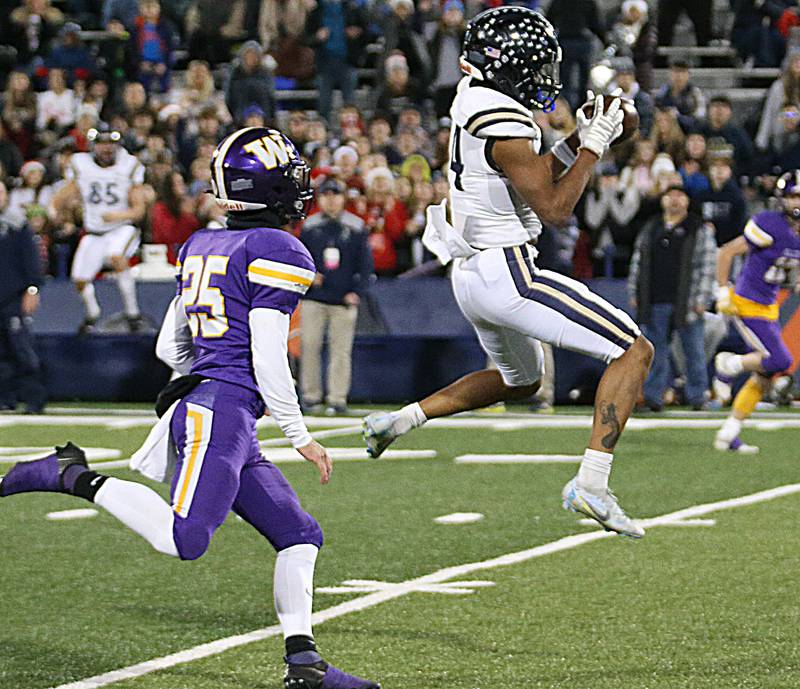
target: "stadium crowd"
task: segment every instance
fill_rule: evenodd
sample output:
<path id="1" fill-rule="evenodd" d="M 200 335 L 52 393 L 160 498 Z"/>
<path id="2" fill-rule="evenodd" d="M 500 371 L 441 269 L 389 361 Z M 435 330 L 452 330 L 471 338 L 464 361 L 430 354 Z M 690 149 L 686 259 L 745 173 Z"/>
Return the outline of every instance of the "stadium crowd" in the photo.
<path id="1" fill-rule="evenodd" d="M 345 195 L 345 210 L 362 221 L 375 272 L 381 278 L 440 270 L 421 244 L 427 206 L 447 196 L 449 105 L 462 74 L 457 63 L 468 18 L 501 0 L 329 0 L 26 0 L 2 3 L 0 51 L 0 179 L 9 190 L 5 221 L 28 224 L 37 236 L 44 274 L 66 280 L 81 231 L 80 203 L 56 211 L 50 200 L 62 184 L 72 153 L 90 150 L 88 132 L 103 121 L 122 134 L 122 145 L 145 165 L 148 209 L 142 229 L 144 243 L 166 244 L 169 262 L 175 262 L 178 248 L 196 228 L 222 221 L 223 212 L 208 194 L 211 156 L 217 142 L 237 127 L 276 125 L 288 134 L 311 164 L 314 186 L 335 179 Z M 578 278 L 627 277 L 632 262 L 637 265 L 636 240 L 642 229 L 662 214 L 662 195 L 677 184 L 689 194 L 691 213 L 711 226 L 717 246 L 741 234 L 748 215 L 768 205 L 779 171 L 800 167 L 800 47 L 793 46 L 792 27 L 800 23 L 800 9 L 793 0 L 731 0 L 730 36 L 713 36 L 711 0 L 683 3 L 672 0 L 599 3 L 594 0 L 551 0 L 540 8 L 552 21 L 563 49 L 562 95 L 552 112 L 534 113 L 542 132 L 544 151 L 575 128 L 574 112 L 590 87 L 608 92 L 618 88 L 635 103 L 641 119 L 640 137 L 616 148 L 597 166 L 596 174 L 569 224 L 542 233 L 538 264 Z M 745 66 L 782 67 L 762 106 L 750 114 L 737 112 L 727 94 L 697 87 L 691 60 L 672 58 L 665 84 L 654 81 L 659 45 L 670 42 L 681 9 L 689 15 L 698 45 L 731 44 Z"/>
<path id="2" fill-rule="evenodd" d="M 428 260 L 420 241 L 426 205 L 441 202 L 447 191 L 449 104 L 460 76 L 458 56 L 467 18 L 492 2 L 390 0 L 374 3 L 359 0 L 238 0 L 226 4 L 200 0 L 67 0 L 10 2 L 0 22 L 6 42 L 0 48 L 4 87 L 0 125 L 0 177 L 10 190 L 8 214 L 20 221 L 27 219 L 40 238 L 48 275 L 66 278 L 80 230 L 80 217 L 58 217 L 48 205 L 72 153 L 88 149 L 87 132 L 103 120 L 122 133 L 124 146 L 146 165 L 150 203 L 143 240 L 167 245 L 171 262 L 177 247 L 193 231 L 222 215 L 207 194 L 210 156 L 216 142 L 234 127 L 272 123 L 284 127 L 312 164 L 315 184 L 333 176 L 346 185 L 347 210 L 364 219 L 377 276 L 397 276 Z M 740 232 L 748 211 L 765 204 L 778 170 L 800 166 L 800 50 L 785 48 L 794 3 L 734 3 L 733 42 L 744 59 L 760 65 L 783 64 L 783 74 L 771 87 L 762 111 L 740 125 L 725 94 L 707 93 L 693 84 L 689 61 L 673 60 L 667 84 L 653 83 L 658 29 L 671 37 L 675 13 L 639 0 L 628 0 L 606 12 L 593 0 L 553 0 L 544 9 L 558 31 L 563 50 L 563 94 L 553 113 L 536 113 L 546 147 L 575 126 L 573 111 L 592 82 L 590 57 L 605 45 L 606 91 L 618 87 L 635 102 L 641 116 L 641 137 L 603 162 L 572 222 L 543 240 L 541 262 L 580 278 L 626 275 L 636 234 L 659 209 L 659 193 L 680 179 L 703 217 L 714 224 L 719 245 Z M 743 40 L 739 27 L 749 11 L 774 14 L 758 24 L 768 33 Z M 698 44 L 708 43 L 710 29 L 692 12 Z M 375 74 L 373 87 L 355 91 L 364 74 Z M 303 88 L 317 86 L 316 100 L 302 101 Z M 342 105 L 333 110 L 333 88 L 341 89 Z"/>

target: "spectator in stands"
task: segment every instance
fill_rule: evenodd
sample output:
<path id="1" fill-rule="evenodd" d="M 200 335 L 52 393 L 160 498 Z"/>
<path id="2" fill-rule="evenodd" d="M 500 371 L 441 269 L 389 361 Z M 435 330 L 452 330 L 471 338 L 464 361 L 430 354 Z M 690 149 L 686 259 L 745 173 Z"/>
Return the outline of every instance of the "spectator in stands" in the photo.
<path id="1" fill-rule="evenodd" d="M 707 121 L 701 123 L 701 130 L 707 139 L 718 137 L 723 139 L 733 146 L 734 151 L 735 171 L 737 175 L 745 174 L 749 172 L 754 153 L 753 144 L 749 136 L 742 127 L 732 122 L 732 115 L 733 111 L 730 99 L 724 95 L 716 95 L 709 102 Z"/>
<path id="2" fill-rule="evenodd" d="M 395 243 L 403 237 L 408 219 L 407 209 L 403 203 L 395 197 L 395 182 L 394 177 L 388 168 L 374 168 L 367 173 L 365 180 L 367 189 L 366 218 L 366 227 L 370 231 L 369 242 L 374 261 L 375 271 L 378 275 L 394 275 L 397 271 L 397 253 Z"/>
<path id="3" fill-rule="evenodd" d="M 432 65 L 426 41 L 415 19 L 415 9 L 413 0 L 388 0 L 391 11 L 383 25 L 384 47 L 384 63 L 398 51 L 406 57 L 408 67 L 415 78 L 426 88 L 431 81 L 432 71 Z"/>
<path id="4" fill-rule="evenodd" d="M 52 188 L 45 183 L 46 167 L 36 159 L 25 163 L 20 170 L 21 185 L 10 192 L 3 211 L 6 217 L 17 224 L 21 225 L 25 223 L 27 208 L 32 205 L 47 207 L 52 197 Z"/>
<path id="5" fill-rule="evenodd" d="M 649 139 L 654 143 L 657 153 L 667 153 L 674 162 L 681 161 L 685 147 L 685 136 L 678 121 L 676 111 L 671 108 L 656 108 L 653 126 Z"/>
<path id="6" fill-rule="evenodd" d="M 365 132 L 365 125 L 360 111 L 357 106 L 345 103 L 339 110 L 339 123 L 340 141 L 346 142 L 353 141 Z"/>
<path id="7" fill-rule="evenodd" d="M 632 100 L 640 118 L 640 136 L 645 137 L 649 136 L 653 125 L 654 111 L 653 98 L 636 80 L 634 63 L 632 59 L 624 57 L 616 60 L 614 64 L 616 72 L 614 87 L 622 89 L 622 97 Z"/>
<path id="8" fill-rule="evenodd" d="M 397 52 L 389 56 L 384 63 L 385 75 L 385 80 L 378 94 L 374 109 L 379 113 L 392 116 L 395 121 L 403 109 L 410 106 L 419 109 L 423 107 L 425 96 L 425 91 L 421 82 L 410 75 L 408 62 L 402 53 Z"/>
<path id="9" fill-rule="evenodd" d="M 143 85 L 138 82 L 129 82 L 125 84 L 122 93 L 122 102 L 118 112 L 126 119 L 130 118 L 136 113 L 148 107 L 147 93 Z"/>
<path id="10" fill-rule="evenodd" d="M 716 245 L 721 246 L 742 234 L 747 218 L 747 207 L 744 195 L 733 175 L 732 162 L 732 151 L 728 148 L 710 151 L 709 176 L 711 184 L 710 190 L 697 196 L 697 201 L 704 219 L 713 224 L 715 231 Z"/>
<path id="11" fill-rule="evenodd" d="M 392 139 L 392 128 L 387 118 L 381 115 L 376 115 L 370 122 L 368 132 L 372 152 L 384 155 L 389 166 L 399 165 L 402 161 L 402 158 L 394 146 Z"/>
<path id="12" fill-rule="evenodd" d="M 441 21 L 431 42 L 429 48 L 433 70 L 433 81 L 432 85 L 435 113 L 438 118 L 445 117 L 449 112 L 450 106 L 455 95 L 456 86 L 464 75 L 459 66 L 459 62 L 466 25 L 464 17 L 464 6 L 461 0 L 448 0 L 444 3 Z"/>
<path id="13" fill-rule="evenodd" d="M 777 151 L 782 143 L 785 130 L 783 122 L 784 112 L 787 106 L 800 108 L 800 48 L 794 48 L 787 54 L 781 76 L 773 82 L 770 87 L 762 109 L 758 131 L 755 138 L 755 144 L 757 149 L 762 152 L 766 152 L 770 150 Z"/>
<path id="14" fill-rule="evenodd" d="M 321 0 L 309 14 L 306 25 L 306 33 L 309 44 L 315 48 L 317 79 L 319 92 L 318 111 L 323 118 L 327 119 L 331 113 L 333 88 L 337 86 L 341 89 L 343 102 L 348 105 L 353 102 L 357 79 L 356 70 L 365 45 L 367 21 L 361 5 L 355 0 Z"/>
<path id="15" fill-rule="evenodd" d="M 308 140 L 309 118 L 305 111 L 299 110 L 294 110 L 289 113 L 287 133 L 289 137 L 295 144 L 300 151 L 303 151 Z"/>
<path id="16" fill-rule="evenodd" d="M 37 104 L 36 96 L 29 77 L 24 71 L 14 71 L 9 76 L 3 98 L 3 104 L 2 119 L 5 126 L 8 139 L 14 143 L 24 157 L 32 156 Z"/>
<path id="17" fill-rule="evenodd" d="M 184 243 L 192 233 L 201 227 L 201 223 L 195 214 L 195 200 L 187 194 L 186 186 L 182 175 L 178 172 L 174 172 L 166 178 L 159 191 L 158 198 L 151 210 L 150 225 L 152 242 L 167 245 L 168 262 L 175 264 L 180 245 Z"/>
<path id="18" fill-rule="evenodd" d="M 41 363 L 34 349 L 30 321 L 39 304 L 39 288 L 42 283 L 40 257 L 36 239 L 24 223 L 19 223 L 7 215 L 8 195 L 4 184 L 0 183 L 0 409 L 14 410 L 20 402 L 24 404 L 26 413 L 36 414 L 42 413 L 46 400 L 46 391 L 41 378 Z"/>
<path id="19" fill-rule="evenodd" d="M 130 152 L 135 154 L 145 148 L 148 138 L 153 131 L 155 124 L 155 118 L 152 112 L 148 109 L 143 109 L 132 116 L 130 123 L 130 127 L 123 138 L 123 146 Z"/>
<path id="20" fill-rule="evenodd" d="M 259 40 L 266 50 L 273 51 L 284 51 L 283 45 L 288 41 L 298 42 L 303 36 L 311 4 L 305 0 L 260 0 L 258 27 Z M 280 67 L 280 60 L 276 57 L 277 61 Z"/>
<path id="21" fill-rule="evenodd" d="M 271 72 L 264 65 L 264 54 L 260 44 L 252 40 L 247 42 L 242 46 L 229 78 L 226 90 L 226 103 L 229 111 L 237 124 L 242 122 L 244 110 L 250 105 L 258 105 L 264 112 L 268 120 L 273 121 L 275 114 L 275 107 L 274 86 Z"/>
<path id="22" fill-rule="evenodd" d="M 660 108 L 676 108 L 679 115 L 684 121 L 703 119 L 706 115 L 706 99 L 701 89 L 690 82 L 690 72 L 689 63 L 684 59 L 676 59 L 671 62 L 669 71 L 668 82 L 660 87 L 655 94 L 655 105 Z"/>
<path id="23" fill-rule="evenodd" d="M 192 0 L 186 16 L 186 33 L 188 37 L 189 56 L 193 59 L 207 60 L 213 67 L 230 59 L 231 43 L 246 38 L 243 25 L 245 13 L 242 0 L 223 2 L 219 0 Z"/>
<path id="24" fill-rule="evenodd" d="M 707 46 L 712 38 L 712 28 L 711 21 L 713 0 L 658 0 L 658 29 L 657 27 L 659 45 L 671 46 L 673 42 L 674 31 L 677 21 L 684 10 L 688 15 L 694 27 L 696 46 Z"/>
<path id="25" fill-rule="evenodd" d="M 343 145 L 335 149 L 332 156 L 332 160 L 336 177 L 344 184 L 346 188 L 356 188 L 360 190 L 364 190 L 364 182 L 358 171 L 359 156 L 357 151 L 351 145 Z"/>
<path id="26" fill-rule="evenodd" d="M 135 20 L 130 33 L 129 54 L 129 61 L 131 73 L 144 87 L 147 92 L 165 93 L 169 89 L 175 39 L 174 29 L 169 21 L 161 15 L 161 8 L 159 0 L 140 0 L 141 13 Z"/>
<path id="27" fill-rule="evenodd" d="M 64 15 L 60 10 L 51 6 L 49 0 L 24 0 L 21 6 L 13 10 L 10 15 L 9 30 L 9 36 L 3 41 L 12 45 L 17 51 L 17 63 L 21 66 L 27 66 L 36 58 L 43 58 L 49 51 L 51 41 L 56 37 L 59 28 L 64 22 Z"/>
<path id="28" fill-rule="evenodd" d="M 600 277 L 623 277 L 627 275 L 635 233 L 631 231 L 630 223 L 639 210 L 640 198 L 636 186 L 632 184 L 624 187 L 620 184 L 619 170 L 614 162 L 600 164 L 594 182 L 586 194 L 584 208 L 584 223 L 590 238 L 594 263 L 594 275 Z"/>
<path id="29" fill-rule="evenodd" d="M 222 121 L 229 122 L 230 118 L 224 99 L 224 95 L 216 89 L 213 75 L 207 62 L 203 60 L 193 60 L 188 63 L 182 87 L 173 87 L 170 92 L 170 102 L 179 106 L 186 117 L 195 118 L 208 106 L 216 107 L 218 115 Z"/>
<path id="30" fill-rule="evenodd" d="M 561 79 L 564 86 L 562 94 L 570 103 L 574 111 L 583 103 L 588 82 L 592 53 L 592 41 L 594 37 L 602 42 L 605 34 L 596 0 L 553 0 L 548 8 L 547 16 L 557 32 L 562 51 Z"/>
<path id="31" fill-rule="evenodd" d="M 263 127 L 267 126 L 265 112 L 256 104 L 248 106 L 243 112 L 242 117 L 243 118 L 242 125 L 244 127 Z"/>
<path id="32" fill-rule="evenodd" d="M 777 67 L 781 63 L 785 51 L 786 41 L 778 30 L 778 23 L 786 9 L 796 4 L 794 0 L 771 0 L 767 3 L 763 0 L 730 0 L 734 10 L 734 19 L 731 36 L 731 43 L 736 49 L 739 56 L 746 66 L 767 67 Z"/>
<path id="33" fill-rule="evenodd" d="M 92 77 L 97 71 L 96 61 L 89 48 L 84 45 L 80 37 L 81 26 L 74 22 L 66 22 L 59 32 L 59 41 L 50 52 L 46 59 L 46 64 L 49 69 L 56 68 L 65 70 L 68 85 L 72 86 L 76 80 L 86 81 Z"/>
<path id="34" fill-rule="evenodd" d="M 622 4 L 618 21 L 614 23 L 607 39 L 607 44 L 617 46 L 617 55 L 631 58 L 635 65 L 635 79 L 644 91 L 649 93 L 653 87 L 653 67 L 657 45 L 657 37 L 655 25 L 649 18 L 649 9 L 646 0 L 625 0 Z"/>
<path id="35" fill-rule="evenodd" d="M 796 169 L 792 166 L 800 165 L 800 109 L 794 105 L 789 105 L 783 108 L 781 115 L 782 129 L 779 136 L 776 132 L 773 138 L 774 153 L 771 157 L 771 167 L 781 170 Z"/>
<path id="36" fill-rule="evenodd" d="M 650 193 L 654 185 L 651 168 L 656 156 L 656 151 L 654 143 L 648 139 L 639 139 L 635 144 L 634 151 L 626 166 L 622 170 L 620 176 L 620 184 L 625 187 L 634 185 L 641 197 Z"/>
<path id="37" fill-rule="evenodd" d="M 101 22 L 102 26 L 106 28 L 113 33 L 119 33 L 119 28 L 116 24 L 121 24 L 125 29 L 132 30 L 134 27 L 135 21 L 139 14 L 139 4 L 138 0 L 104 0 L 102 9 Z"/>
<path id="38" fill-rule="evenodd" d="M 302 353 L 300 382 L 304 407 L 313 413 L 323 401 L 321 355 L 324 338 L 328 339 L 327 414 L 341 414 L 346 412 L 351 379 L 352 348 L 359 305 L 367 291 L 373 268 L 372 259 L 363 220 L 345 210 L 345 189 L 341 183 L 331 178 L 324 181 L 318 190 L 317 196 L 320 212 L 309 217 L 303 225 L 300 239 L 309 251 L 317 267 L 317 273 L 313 284 L 304 297 L 301 312 L 301 335 Z"/>
<path id="39" fill-rule="evenodd" d="M 693 200 L 699 195 L 710 190 L 710 184 L 707 174 L 706 156 L 707 150 L 706 138 L 698 132 L 692 132 L 687 135 L 683 161 L 679 169 L 684 188 Z"/>
<path id="40" fill-rule="evenodd" d="M 66 76 L 64 70 L 57 68 L 50 68 L 48 75 L 48 90 L 38 94 L 37 101 L 37 117 L 36 124 L 40 138 L 45 130 L 51 130 L 54 135 L 71 126 L 75 121 L 78 102 L 73 91 L 67 87 Z"/>
<path id="41" fill-rule="evenodd" d="M 23 162 L 22 156 L 17 146 L 6 137 L 6 128 L 1 118 L 0 120 L 0 168 L 7 177 L 16 177 Z"/>
<path id="42" fill-rule="evenodd" d="M 88 134 L 89 130 L 97 126 L 99 119 L 97 108 L 89 102 L 80 106 L 77 113 L 76 125 L 67 133 L 67 139 L 71 140 L 72 144 L 76 152 L 87 152 L 89 149 L 89 143 Z"/>
<path id="43" fill-rule="evenodd" d="M 637 312 L 638 323 L 655 348 L 653 364 L 644 386 L 645 404 L 653 410 L 661 410 L 669 378 L 669 347 L 673 330 L 678 330 L 687 359 L 686 402 L 697 409 L 703 408 L 708 382 L 704 354 L 703 315 L 713 296 L 717 251 L 713 228 L 696 215 L 689 213 L 689 198 L 682 186 L 674 185 L 667 189 L 661 198 L 662 213 L 654 217 L 641 231 L 634 246 L 628 281 L 628 293 L 631 305 Z"/>

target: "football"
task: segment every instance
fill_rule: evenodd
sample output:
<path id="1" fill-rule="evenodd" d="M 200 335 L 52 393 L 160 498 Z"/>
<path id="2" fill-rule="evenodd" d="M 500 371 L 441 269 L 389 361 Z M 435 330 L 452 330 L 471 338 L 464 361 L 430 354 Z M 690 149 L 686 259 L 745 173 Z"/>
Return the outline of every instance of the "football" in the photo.
<path id="1" fill-rule="evenodd" d="M 640 119 L 638 113 L 632 100 L 615 96 L 603 95 L 604 108 L 604 112 L 608 110 L 615 98 L 621 100 L 621 108 L 624 114 L 623 121 L 623 131 L 612 143 L 612 145 L 617 145 L 626 141 L 635 136 L 639 129 Z M 587 102 L 581 108 L 588 119 L 591 118 L 594 112 L 594 102 Z"/>

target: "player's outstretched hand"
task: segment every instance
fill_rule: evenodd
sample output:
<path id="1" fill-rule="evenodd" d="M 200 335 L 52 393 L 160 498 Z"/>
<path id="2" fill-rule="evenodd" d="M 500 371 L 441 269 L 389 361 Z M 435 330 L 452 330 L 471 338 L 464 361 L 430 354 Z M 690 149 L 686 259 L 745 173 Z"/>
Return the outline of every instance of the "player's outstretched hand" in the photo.
<path id="1" fill-rule="evenodd" d="M 326 449 L 316 441 L 312 440 L 311 442 L 301 447 L 296 448 L 303 458 L 317 466 L 320 473 L 320 480 L 321 484 L 328 484 L 332 471 L 332 461 Z"/>
<path id="2" fill-rule="evenodd" d="M 622 131 L 622 124 L 624 116 L 620 109 L 621 105 L 620 99 L 615 97 L 604 112 L 604 98 L 601 94 L 594 98 L 594 108 L 591 117 L 587 117 L 582 107 L 578 110 L 577 115 L 578 133 L 581 147 L 593 152 L 598 158 L 602 158 L 612 141 L 619 136 Z M 591 91 L 586 95 L 593 96 Z"/>

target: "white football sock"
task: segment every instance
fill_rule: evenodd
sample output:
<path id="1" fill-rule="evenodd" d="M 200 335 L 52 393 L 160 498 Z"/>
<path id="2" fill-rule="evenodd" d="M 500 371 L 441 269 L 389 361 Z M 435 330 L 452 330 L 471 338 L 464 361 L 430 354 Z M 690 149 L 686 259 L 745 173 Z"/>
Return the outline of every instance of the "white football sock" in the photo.
<path id="1" fill-rule="evenodd" d="M 125 315 L 129 317 L 135 317 L 139 316 L 139 309 L 137 300 L 135 279 L 130 269 L 125 270 L 117 273 L 117 279 L 118 285 L 123 301 Z"/>
<path id="2" fill-rule="evenodd" d="M 101 311 L 95 295 L 95 289 L 93 283 L 89 282 L 80 291 L 80 295 L 84 303 L 87 318 L 91 320 L 96 320 L 99 318 Z"/>
<path id="3" fill-rule="evenodd" d="M 319 549 L 314 544 L 301 544 L 290 547 L 278 552 L 274 572 L 274 606 L 285 638 L 300 635 L 313 638 L 311 618 L 312 614 L 314 568 Z"/>
<path id="4" fill-rule="evenodd" d="M 415 402 L 400 409 L 396 414 L 394 425 L 394 430 L 400 435 L 407 433 L 407 432 L 424 424 L 427 420 L 426 416 L 418 403 Z"/>
<path id="5" fill-rule="evenodd" d="M 159 552 L 177 557 L 179 554 L 173 538 L 173 526 L 174 518 L 172 508 L 157 493 L 142 484 L 109 477 L 96 493 L 94 501 L 132 530 L 144 538 Z"/>
<path id="6" fill-rule="evenodd" d="M 737 437 L 741 431 L 742 425 L 742 421 L 731 415 L 725 421 L 717 434 L 717 439 L 727 443 L 729 443 Z"/>
<path id="7" fill-rule="evenodd" d="M 729 357 L 726 367 L 732 375 L 736 376 L 744 372 L 743 363 L 743 355 L 736 354 Z"/>
<path id="8" fill-rule="evenodd" d="M 586 449 L 579 470 L 577 477 L 577 482 L 580 487 L 594 494 L 601 495 L 605 495 L 608 488 L 608 480 L 611 470 L 613 459 L 613 454 L 590 449 Z"/>

